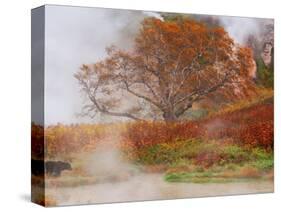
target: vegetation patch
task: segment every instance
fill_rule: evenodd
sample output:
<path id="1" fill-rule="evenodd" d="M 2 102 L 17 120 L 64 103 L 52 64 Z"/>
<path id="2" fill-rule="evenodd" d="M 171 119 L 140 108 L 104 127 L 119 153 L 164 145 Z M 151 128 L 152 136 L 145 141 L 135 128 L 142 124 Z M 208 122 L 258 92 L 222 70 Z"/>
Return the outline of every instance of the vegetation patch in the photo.
<path id="1" fill-rule="evenodd" d="M 235 180 L 262 179 L 273 167 L 273 156 L 272 151 L 267 151 L 261 148 L 248 148 L 234 144 L 224 143 L 221 141 L 205 141 L 197 139 L 193 139 L 189 140 L 179 140 L 169 143 L 156 144 L 142 149 L 136 157 L 136 163 L 146 166 L 161 165 L 166 167 L 166 170 L 164 179 L 169 182 L 196 182 L 200 183 L 205 182 L 226 182 Z"/>

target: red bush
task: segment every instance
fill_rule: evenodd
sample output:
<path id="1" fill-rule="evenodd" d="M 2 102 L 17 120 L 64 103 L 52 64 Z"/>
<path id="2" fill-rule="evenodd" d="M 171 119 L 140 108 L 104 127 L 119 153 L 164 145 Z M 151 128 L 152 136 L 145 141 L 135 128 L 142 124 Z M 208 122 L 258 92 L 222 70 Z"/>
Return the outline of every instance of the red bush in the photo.
<path id="1" fill-rule="evenodd" d="M 32 156 L 44 158 L 44 138 L 45 140 L 45 153 L 47 157 L 55 157 L 63 154 L 68 155 L 73 152 L 90 151 L 95 148 L 97 144 L 107 142 L 110 146 L 117 145 L 132 152 L 132 148 L 141 148 L 145 146 L 152 145 L 159 143 L 170 143 L 179 140 L 187 140 L 193 138 L 200 138 L 203 140 L 230 140 L 238 144 L 245 145 L 252 147 L 258 146 L 266 148 L 273 148 L 273 136 L 274 132 L 273 119 L 273 104 L 261 104 L 240 110 L 195 121 L 163 122 L 164 121 L 150 122 L 131 122 L 116 124 L 99 124 L 93 125 L 89 124 L 71 125 L 64 125 L 60 124 L 48 127 L 44 130 L 42 126 L 32 125 Z M 204 160 L 208 156 L 201 156 Z"/>

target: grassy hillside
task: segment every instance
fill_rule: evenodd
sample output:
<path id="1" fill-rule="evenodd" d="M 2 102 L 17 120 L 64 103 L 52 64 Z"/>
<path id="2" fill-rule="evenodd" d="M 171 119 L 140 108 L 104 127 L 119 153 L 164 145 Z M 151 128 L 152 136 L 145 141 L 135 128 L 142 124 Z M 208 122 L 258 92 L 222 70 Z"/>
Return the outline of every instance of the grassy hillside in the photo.
<path id="1" fill-rule="evenodd" d="M 42 157 L 44 152 L 47 160 L 62 160 L 72 162 L 74 169 L 70 174 L 87 180 L 88 176 L 81 164 L 85 163 L 83 155 L 91 155 L 101 144 L 110 150 L 118 149 L 124 159 L 144 172 L 159 172 L 164 174 L 164 179 L 169 182 L 224 182 L 236 180 L 242 180 L 272 178 L 273 172 L 273 99 L 272 92 L 267 92 L 266 95 L 252 100 L 237 102 L 231 105 L 227 105 L 211 113 L 207 117 L 191 121 L 169 122 L 156 121 L 134 122 L 126 122 L 114 124 L 86 124 L 66 125 L 60 124 L 44 128 L 34 125 L 32 127 L 32 142 L 34 142 L 32 153 L 34 158 Z M 43 152 L 43 142 L 45 138 L 46 147 Z"/>
<path id="2" fill-rule="evenodd" d="M 150 172 L 165 172 L 165 180 L 169 182 L 218 182 L 241 181 L 253 179 L 267 179 L 273 177 L 273 98 L 270 96 L 259 101 L 254 101 L 246 103 L 233 105 L 198 121 L 178 124 L 166 128 L 166 134 L 163 140 L 151 141 L 150 144 L 141 143 L 137 148 L 135 159 L 136 163 L 145 167 L 144 170 Z M 151 138 L 155 132 L 148 130 L 145 134 L 146 138 Z M 163 130 L 163 126 L 157 129 L 158 122 L 152 129 Z M 174 132 L 179 132 L 173 138 Z M 142 132 L 147 131 L 143 129 Z"/>

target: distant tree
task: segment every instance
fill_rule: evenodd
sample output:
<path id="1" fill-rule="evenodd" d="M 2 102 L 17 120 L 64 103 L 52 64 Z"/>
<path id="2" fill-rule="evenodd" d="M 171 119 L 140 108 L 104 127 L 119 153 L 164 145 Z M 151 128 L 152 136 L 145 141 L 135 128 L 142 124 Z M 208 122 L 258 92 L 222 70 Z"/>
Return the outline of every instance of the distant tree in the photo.
<path id="1" fill-rule="evenodd" d="M 261 57 L 260 57 L 256 59 L 257 69 L 257 77 L 256 81 L 258 85 L 269 88 L 273 88 L 274 82 L 274 76 L 273 65 L 267 66 L 265 64 Z M 271 64 L 273 64 L 272 62 Z"/>
<path id="2" fill-rule="evenodd" d="M 75 75 L 83 91 L 90 103 L 84 106 L 84 113 L 91 116 L 96 113 L 100 113 L 115 116 L 124 117 L 136 120 L 143 119 L 144 112 L 155 114 L 160 118 L 166 121 L 173 121 L 178 119 L 197 102 L 212 95 L 222 94 L 226 96 L 231 96 L 238 87 L 240 91 L 248 88 L 252 81 L 248 79 L 248 70 L 253 67 L 252 53 L 250 49 L 237 46 L 222 27 L 208 27 L 204 24 L 188 18 L 184 18 L 166 21 L 153 18 L 144 20 L 131 50 L 125 51 L 112 47 L 107 49 L 108 56 L 103 60 L 91 65 L 83 65 Z M 139 105 L 124 109 L 120 105 L 133 97 L 146 105 Z"/>
<path id="3" fill-rule="evenodd" d="M 253 52 L 253 56 L 256 63 L 256 75 L 255 80 L 257 84 L 257 85 L 270 88 L 273 88 L 274 80 L 274 49 L 273 42 L 274 44 L 273 38 L 274 40 L 273 31 L 273 25 L 266 25 L 264 30 L 263 35 L 261 35 L 262 39 L 258 39 L 258 35 L 250 34 L 247 39 L 246 45 L 250 48 L 251 48 Z M 264 60 L 263 55 L 267 55 L 268 58 L 270 58 L 269 63 Z"/>

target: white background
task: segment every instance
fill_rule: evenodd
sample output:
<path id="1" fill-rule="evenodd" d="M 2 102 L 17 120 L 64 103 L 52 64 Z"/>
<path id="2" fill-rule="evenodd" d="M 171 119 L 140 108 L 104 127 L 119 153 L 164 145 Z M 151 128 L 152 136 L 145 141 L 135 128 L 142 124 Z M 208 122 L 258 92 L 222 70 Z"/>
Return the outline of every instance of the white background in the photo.
<path id="1" fill-rule="evenodd" d="M 20 1 L 9 0 L 1 1 L 0 12 L 0 133 L 0 211 L 15 210 L 43 210 L 42 207 L 29 202 L 30 194 L 30 86 L 31 82 L 30 71 L 30 9 L 45 4 L 55 4 L 102 7 L 134 9 L 154 10 L 159 11 L 225 15 L 259 17 L 275 18 L 275 117 L 275 194 L 268 194 L 190 199 L 180 200 L 160 201 L 82 206 L 53 208 L 48 210 L 87 211 L 136 211 L 177 211 L 187 210 L 192 211 L 225 211 L 229 212 L 234 211 L 277 211 L 281 201 L 280 162 L 280 131 L 278 131 L 280 124 L 281 89 L 280 78 L 280 62 L 281 14 L 278 0 L 257 0 L 253 1 L 241 0 L 138 0 L 58 0 L 48 1 L 38 0 Z"/>

